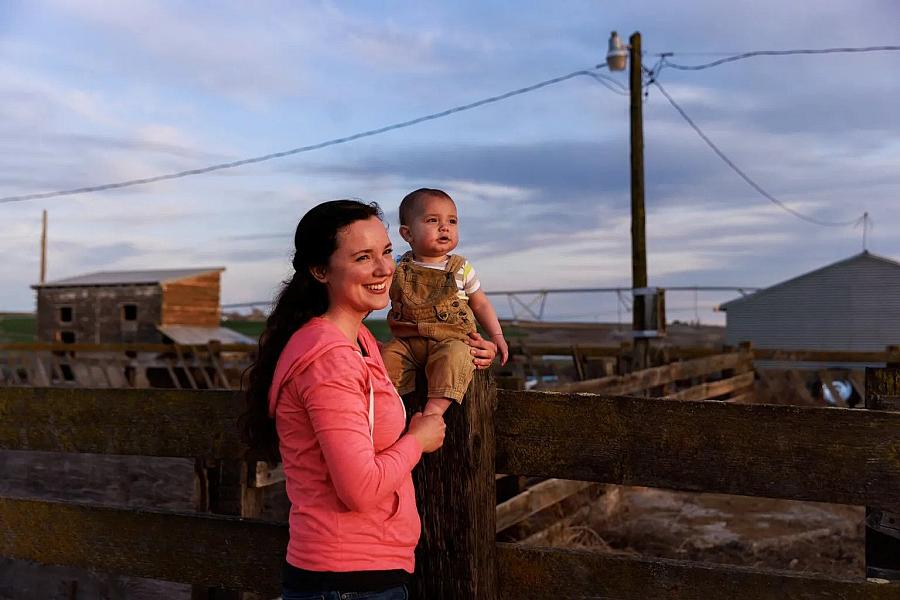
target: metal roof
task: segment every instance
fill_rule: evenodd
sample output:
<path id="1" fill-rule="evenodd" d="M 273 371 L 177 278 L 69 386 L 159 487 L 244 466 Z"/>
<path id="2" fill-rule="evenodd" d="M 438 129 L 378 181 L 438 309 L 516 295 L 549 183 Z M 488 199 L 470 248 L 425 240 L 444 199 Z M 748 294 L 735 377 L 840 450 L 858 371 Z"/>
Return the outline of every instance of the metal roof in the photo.
<path id="1" fill-rule="evenodd" d="M 156 325 L 158 330 L 177 344 L 205 344 L 212 340 L 216 340 L 222 343 L 256 344 L 257 340 L 233 330 L 221 327 L 206 327 L 182 325 Z"/>
<path id="2" fill-rule="evenodd" d="M 754 301 L 774 290 L 793 284 L 803 279 L 820 273 L 838 266 L 857 261 L 868 260 L 880 262 L 896 267 L 900 270 L 900 262 L 884 257 L 873 254 L 867 251 L 864 251 L 850 257 L 822 267 L 790 279 L 778 283 L 753 293 L 727 302 L 718 306 L 719 310 L 726 311 L 728 307 L 741 303 Z"/>
<path id="3" fill-rule="evenodd" d="M 201 267 L 203 268 L 150 270 L 116 271 L 101 271 L 47 282 L 30 286 L 34 289 L 49 287 L 111 286 L 116 285 L 158 284 L 213 272 L 223 272 L 225 267 Z"/>

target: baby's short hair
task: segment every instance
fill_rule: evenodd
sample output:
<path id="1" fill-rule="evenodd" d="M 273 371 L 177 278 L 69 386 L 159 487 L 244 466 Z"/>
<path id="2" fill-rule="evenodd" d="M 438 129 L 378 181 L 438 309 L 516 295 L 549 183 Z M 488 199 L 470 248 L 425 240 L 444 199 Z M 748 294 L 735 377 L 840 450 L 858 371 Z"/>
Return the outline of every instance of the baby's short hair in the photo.
<path id="1" fill-rule="evenodd" d="M 421 199 L 430 196 L 438 196 L 453 201 L 449 194 L 440 189 L 426 188 L 420 188 L 406 195 L 401 202 L 399 208 L 399 219 L 401 225 L 408 225 L 413 218 L 416 210 Z"/>

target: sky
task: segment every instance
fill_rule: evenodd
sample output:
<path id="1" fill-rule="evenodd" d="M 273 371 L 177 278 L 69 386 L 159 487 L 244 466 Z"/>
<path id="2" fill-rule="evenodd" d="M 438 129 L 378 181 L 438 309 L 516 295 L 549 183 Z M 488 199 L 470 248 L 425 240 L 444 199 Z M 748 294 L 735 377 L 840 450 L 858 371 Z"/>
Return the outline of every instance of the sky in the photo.
<path id="1" fill-rule="evenodd" d="M 6 0 L 0 11 L 0 197 L 37 193 L 159 175 L 296 148 L 426 115 L 604 63 L 610 30 L 642 33 L 645 65 L 654 66 L 660 53 L 673 51 L 672 62 L 697 64 L 745 51 L 900 44 L 900 4 L 892 0 L 613 2 L 305 2 Z M 380 203 L 398 252 L 406 250 L 397 232 L 396 208 L 404 194 L 422 186 L 443 188 L 456 199 L 460 215 L 460 252 L 472 259 L 486 291 L 631 286 L 628 98 L 587 77 L 578 77 L 505 101 L 361 140 L 239 168 L 130 188 L 32 201 L 0 203 L 0 311 L 32 311 L 40 261 L 41 211 L 49 212 L 48 280 L 96 271 L 222 266 L 224 304 L 269 300 L 289 275 L 293 231 L 300 216 L 319 202 L 348 196 Z M 752 58 L 701 71 L 661 70 L 659 82 L 721 150 L 764 189 L 795 210 L 818 220 L 849 221 L 869 212 L 868 251 L 900 260 L 900 110 L 900 52 Z M 643 104 L 649 285 L 766 287 L 863 251 L 863 226 L 825 227 L 797 219 L 758 194 L 715 156 L 657 90 L 651 86 Z M 631 321 L 613 294 L 549 295 L 545 319 Z M 668 294 L 668 319 L 723 322 L 712 307 L 737 296 L 737 292 Z M 507 299 L 494 297 L 500 315 L 511 316 Z M 606 73 L 627 87 L 626 73 Z"/>

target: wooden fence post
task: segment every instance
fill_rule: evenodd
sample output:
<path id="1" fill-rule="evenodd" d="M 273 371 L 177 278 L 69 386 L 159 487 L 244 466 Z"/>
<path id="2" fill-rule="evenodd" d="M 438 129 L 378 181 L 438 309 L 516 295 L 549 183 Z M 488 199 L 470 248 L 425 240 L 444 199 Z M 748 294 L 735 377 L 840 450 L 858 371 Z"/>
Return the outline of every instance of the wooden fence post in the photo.
<path id="1" fill-rule="evenodd" d="M 865 549 L 866 553 L 866 578 L 894 581 L 900 581 L 900 505 L 894 513 L 866 507 Z M 887 369 L 866 367 L 865 392 L 865 409 L 900 411 L 900 366 L 889 358 Z"/>
<path id="2" fill-rule="evenodd" d="M 195 511 L 246 517 L 259 517 L 263 504 L 263 488 L 252 487 L 251 482 L 255 479 L 256 461 L 224 460 L 210 460 L 198 457 L 195 461 Z M 256 593 L 221 589 L 194 584 L 191 595 L 191 600 L 259 600 L 260 596 Z"/>
<path id="3" fill-rule="evenodd" d="M 463 403 L 451 406 L 444 415 L 447 427 L 444 445 L 436 452 L 424 455 L 421 462 L 413 472 L 418 509 L 422 519 L 422 535 L 416 551 L 416 569 L 413 585 L 415 597 L 425 600 L 456 600 L 460 599 L 495 600 L 497 591 L 495 525 L 496 521 L 494 412 L 496 401 L 496 390 L 490 376 L 482 370 L 476 372 Z M 426 384 L 420 375 L 417 391 L 404 397 L 409 415 L 420 410 L 424 404 Z"/>

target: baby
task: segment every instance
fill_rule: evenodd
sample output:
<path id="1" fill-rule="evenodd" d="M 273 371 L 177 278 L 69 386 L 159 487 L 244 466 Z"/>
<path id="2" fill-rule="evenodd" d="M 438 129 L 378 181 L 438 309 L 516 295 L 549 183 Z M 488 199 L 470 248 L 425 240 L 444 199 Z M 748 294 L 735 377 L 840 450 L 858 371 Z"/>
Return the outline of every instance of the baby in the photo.
<path id="1" fill-rule="evenodd" d="M 390 290 L 391 306 L 387 321 L 395 338 L 384 347 L 382 355 L 390 377 L 401 396 L 415 389 L 417 368 L 424 365 L 428 384 L 428 398 L 424 413 L 442 415 L 453 401 L 461 402 L 471 380 L 475 367 L 466 340 L 476 329 L 476 319 L 497 347 L 504 365 L 508 357 L 508 349 L 495 310 L 482 289 L 471 264 L 462 256 L 451 254 L 458 244 L 458 219 L 455 202 L 446 192 L 436 189 L 422 188 L 410 193 L 402 200 L 399 210 L 401 236 L 412 248 L 398 262 Z"/>

